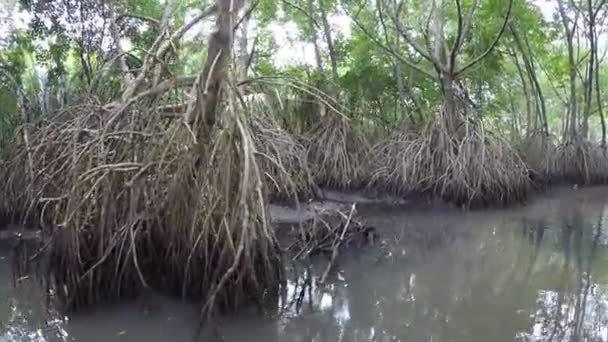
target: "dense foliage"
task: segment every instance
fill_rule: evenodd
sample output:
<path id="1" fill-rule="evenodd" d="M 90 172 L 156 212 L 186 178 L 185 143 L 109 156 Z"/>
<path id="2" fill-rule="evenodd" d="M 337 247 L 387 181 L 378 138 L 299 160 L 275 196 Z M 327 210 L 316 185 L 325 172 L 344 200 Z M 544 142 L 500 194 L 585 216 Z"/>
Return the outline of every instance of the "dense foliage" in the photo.
<path id="1" fill-rule="evenodd" d="M 365 128 L 386 129 L 399 125 L 418 127 L 435 118 L 435 113 L 445 99 L 440 78 L 458 85 L 458 94 L 473 112 L 514 144 L 522 144 L 538 131 L 553 138 L 553 143 L 560 143 L 571 131 L 593 142 L 603 143 L 605 134 L 603 115 L 606 99 L 602 92 L 606 77 L 605 54 L 606 4 L 603 0 L 555 1 L 514 0 L 510 2 L 492 0 L 432 1 L 400 0 L 347 1 L 325 0 L 259 0 L 249 4 L 236 35 L 234 61 L 246 70 L 243 78 L 277 76 L 292 79 L 320 89 L 343 104 L 345 112 Z M 79 1 L 34 0 L 17 3 L 13 11 L 26 11 L 29 23 L 13 28 L 0 50 L 3 141 L 10 142 L 17 123 L 51 113 L 71 103 L 81 95 L 94 95 L 108 101 L 118 96 L 123 86 L 119 54 L 125 54 L 125 65 L 131 73 L 136 71 L 157 35 L 165 3 L 157 1 L 115 1 L 110 4 L 95 0 Z M 171 47 L 173 57 L 165 72 L 175 76 L 193 73 L 204 61 L 208 24 L 196 25 L 187 37 Z M 203 1 L 171 2 L 170 25 L 176 27 L 205 7 Z M 313 107 L 289 114 L 287 125 L 301 128 L 320 109 Z M 291 88 L 281 88 L 293 98 L 303 98 L 302 92 Z M 27 109 L 27 118 L 20 117 L 17 106 L 17 98 L 23 98 L 20 106 Z M 3 10 L 10 16 L 13 8 L 8 7 Z"/>

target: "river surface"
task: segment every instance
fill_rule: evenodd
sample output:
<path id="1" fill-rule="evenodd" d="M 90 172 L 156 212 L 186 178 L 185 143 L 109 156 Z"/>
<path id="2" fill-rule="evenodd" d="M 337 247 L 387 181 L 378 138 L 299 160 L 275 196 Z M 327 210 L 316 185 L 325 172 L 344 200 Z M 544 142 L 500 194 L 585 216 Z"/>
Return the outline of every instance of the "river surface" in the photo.
<path id="1" fill-rule="evenodd" d="M 379 229 L 380 238 L 375 247 L 345 253 L 339 258 L 338 273 L 329 278 L 325 285 L 317 285 L 314 279 L 324 271 L 325 266 L 320 260 L 311 268 L 301 265 L 292 266 L 286 297 L 280 301 L 281 313 L 276 316 L 263 318 L 246 309 L 233 317 L 219 319 L 204 332 L 201 341 L 287 341 L 301 342 L 368 341 L 443 341 L 466 342 L 517 341 L 608 341 L 608 187 L 574 190 L 561 189 L 536 199 L 527 205 L 508 209 L 465 212 L 457 209 L 439 208 L 405 208 L 370 205 L 358 209 L 368 221 Z M 15 290 L 10 269 L 11 261 L 9 249 L 0 249 L 0 342 L 27 341 L 129 342 L 192 341 L 197 321 L 197 306 L 151 295 L 137 302 L 99 308 L 67 317 L 52 318 L 42 310 L 42 300 L 35 290 L 22 286 Z"/>

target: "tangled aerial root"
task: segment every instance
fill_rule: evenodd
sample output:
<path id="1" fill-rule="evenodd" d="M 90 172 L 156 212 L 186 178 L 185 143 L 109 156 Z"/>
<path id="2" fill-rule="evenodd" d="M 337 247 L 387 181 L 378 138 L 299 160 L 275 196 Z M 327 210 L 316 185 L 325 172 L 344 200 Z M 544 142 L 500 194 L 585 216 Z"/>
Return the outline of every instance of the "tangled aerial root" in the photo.
<path id="1" fill-rule="evenodd" d="M 551 167 L 553 178 L 584 185 L 603 184 L 608 182 L 608 155 L 605 148 L 591 143 L 582 139 L 577 138 L 575 139 L 569 139 L 557 146 L 556 151 L 552 156 Z"/>
<path id="2" fill-rule="evenodd" d="M 422 183 L 427 181 L 423 177 L 432 177 L 432 174 L 424 175 L 418 173 L 432 169 L 429 165 L 422 164 L 428 161 L 419 153 L 423 148 L 424 141 L 419 133 L 413 132 L 408 132 L 401 128 L 397 128 L 388 138 L 379 142 L 372 147 L 372 161 L 374 168 L 370 181 L 369 187 L 384 189 L 397 194 L 406 194 L 418 191 Z"/>
<path id="3" fill-rule="evenodd" d="M 555 156 L 556 150 L 555 144 L 547 137 L 542 133 L 538 133 L 532 135 L 521 144 L 518 148 L 519 153 L 529 169 L 531 180 L 538 184 L 546 183 L 552 181 L 554 177 L 553 157 Z"/>
<path id="4" fill-rule="evenodd" d="M 415 193 L 431 193 L 453 203 L 470 205 L 506 204 L 525 199 L 530 189 L 530 185 L 527 167 L 508 143 L 484 130 L 482 123 L 463 120 L 457 137 L 451 136 L 439 122 L 433 122 L 420 133 L 395 133 L 386 141 L 375 146 L 374 151 L 376 170 L 372 175 L 371 186 L 380 187 L 385 186 L 390 191 L 400 194 Z"/>
<path id="5" fill-rule="evenodd" d="M 307 137 L 308 157 L 312 174 L 316 184 L 340 190 L 356 189 L 365 185 L 369 178 L 368 164 L 364 161 L 369 150 L 368 145 L 365 141 L 354 129 L 350 122 L 338 115 L 324 117 L 316 129 Z"/>
<path id="6" fill-rule="evenodd" d="M 263 174 L 263 179 L 270 199 L 275 200 L 297 199 L 299 195 L 308 196 L 313 194 L 314 184 L 308 166 L 306 148 L 292 135 L 282 128 L 277 120 L 275 110 L 272 106 L 263 103 L 255 105 L 248 116 L 255 145 L 258 164 Z"/>
<path id="7" fill-rule="evenodd" d="M 221 128 L 212 129 L 207 142 L 200 142 L 186 125 L 147 110 L 148 106 L 111 107 L 92 104 L 71 108 L 31 132 L 30 149 L 22 147 L 10 166 L 9 182 L 30 173 L 30 182 L 15 182 L 10 192 L 22 210 L 38 217 L 44 224 L 44 233 L 48 238 L 48 245 L 41 257 L 45 265 L 44 281 L 53 289 L 67 310 L 133 295 L 146 287 L 201 300 L 205 313 L 215 309 L 231 309 L 250 301 L 261 303 L 274 298 L 283 279 L 283 267 L 279 248 L 269 224 L 262 178 L 257 161 L 254 140 L 235 95 L 229 88 Z"/>

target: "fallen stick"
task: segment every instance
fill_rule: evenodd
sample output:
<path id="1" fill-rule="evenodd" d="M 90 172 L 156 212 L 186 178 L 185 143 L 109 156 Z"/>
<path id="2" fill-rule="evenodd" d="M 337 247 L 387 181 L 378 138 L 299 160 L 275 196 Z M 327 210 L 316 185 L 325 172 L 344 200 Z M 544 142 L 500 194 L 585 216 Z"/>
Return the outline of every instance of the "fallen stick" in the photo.
<path id="1" fill-rule="evenodd" d="M 319 284 L 324 284 L 338 256 L 339 252 L 339 248 L 344 238 L 346 231 L 347 231 L 356 208 L 356 203 L 353 203 L 348 217 L 346 221 L 343 229 L 341 234 L 338 240 L 338 236 L 334 241 L 332 251 L 332 255 L 329 263 L 325 271 L 320 280 Z"/>

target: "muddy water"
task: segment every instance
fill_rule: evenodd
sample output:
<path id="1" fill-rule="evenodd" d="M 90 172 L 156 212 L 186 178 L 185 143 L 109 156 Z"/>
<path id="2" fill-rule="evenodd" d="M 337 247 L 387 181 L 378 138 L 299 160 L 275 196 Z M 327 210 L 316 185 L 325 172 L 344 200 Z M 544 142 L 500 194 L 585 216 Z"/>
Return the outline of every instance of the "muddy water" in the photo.
<path id="1" fill-rule="evenodd" d="M 280 302 L 281 312 L 277 317 L 261 318 L 253 312 L 242 311 L 237 317 L 221 319 L 213 330 L 205 332 L 203 341 L 380 341 L 450 341 L 461 342 L 512 341 L 608 341 L 608 187 L 575 191 L 561 190 L 517 208 L 468 212 L 443 208 L 412 209 L 369 206 L 359 210 L 380 229 L 381 237 L 376 248 L 345 254 L 340 260 L 339 271 L 322 286 L 315 283 L 314 276 L 323 273 L 324 265 L 320 262 L 311 268 L 301 265 L 293 265 L 286 296 Z M 128 341 L 192 341 L 196 317 L 196 307 L 163 298 L 150 296 L 139 302 L 103 308 L 52 321 L 41 309 L 40 300 L 25 290 L 13 290 L 8 251 L 0 251 L 0 341 Z"/>

